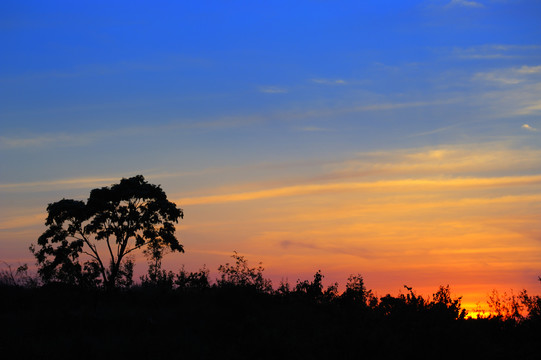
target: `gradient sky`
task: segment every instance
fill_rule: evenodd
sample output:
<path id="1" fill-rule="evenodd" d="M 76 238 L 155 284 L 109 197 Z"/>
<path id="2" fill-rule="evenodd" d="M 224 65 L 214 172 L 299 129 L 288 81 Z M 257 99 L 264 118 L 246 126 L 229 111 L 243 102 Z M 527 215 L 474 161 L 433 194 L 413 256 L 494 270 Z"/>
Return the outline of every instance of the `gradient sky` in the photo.
<path id="1" fill-rule="evenodd" d="M 159 184 L 186 213 L 178 233 L 187 253 L 166 256 L 167 268 L 196 270 L 204 264 L 214 273 L 235 249 L 255 264 L 260 260 L 276 286 L 282 277 L 294 283 L 322 269 L 326 284 L 337 281 L 343 286 L 350 273 L 362 273 L 368 286 L 379 294 L 396 293 L 406 284 L 427 295 L 446 283 L 470 307 L 485 300 L 491 289 L 538 292 L 541 270 L 541 4 L 538 0 L 352 1 L 80 1 L 7 1 L 0 2 L 0 258 L 8 264 L 34 263 L 27 247 L 43 232 L 46 204 L 65 198 L 86 199 L 91 189 L 116 183 L 122 178 L 142 173 L 150 183 Z M 137 257 L 142 270 L 145 259 Z"/>

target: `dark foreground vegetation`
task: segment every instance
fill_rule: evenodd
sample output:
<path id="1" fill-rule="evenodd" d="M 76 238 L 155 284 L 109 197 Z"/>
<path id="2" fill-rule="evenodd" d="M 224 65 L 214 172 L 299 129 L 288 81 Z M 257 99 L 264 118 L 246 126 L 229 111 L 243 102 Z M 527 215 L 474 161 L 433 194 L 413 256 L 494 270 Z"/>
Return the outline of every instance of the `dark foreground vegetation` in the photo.
<path id="1" fill-rule="evenodd" d="M 2 330 L 0 354 L 14 353 L 13 358 L 175 359 L 388 359 L 401 357 L 423 359 L 539 359 L 541 355 L 541 299 L 523 292 L 514 303 L 507 304 L 492 302 L 492 311 L 501 313 L 487 318 L 468 319 L 459 298 L 453 298 L 448 286 L 439 288 L 433 296 L 424 298 L 407 287 L 398 295 L 377 297 L 365 287 L 361 275 L 350 276 L 344 292 L 339 295 L 336 284 L 326 287 L 322 285 L 323 275 L 318 271 L 311 280 L 298 281 L 293 287 L 284 282 L 275 290 L 263 275 L 263 267 L 250 268 L 244 257 L 234 254 L 232 262 L 219 267 L 219 277 L 211 283 L 208 270 L 169 272 L 153 266 L 140 283 L 109 290 L 102 286 L 84 287 L 52 282 L 42 285 L 39 280 L 26 275 L 23 267 L 19 272 L 4 270 L 0 275 L 0 318 Z"/>

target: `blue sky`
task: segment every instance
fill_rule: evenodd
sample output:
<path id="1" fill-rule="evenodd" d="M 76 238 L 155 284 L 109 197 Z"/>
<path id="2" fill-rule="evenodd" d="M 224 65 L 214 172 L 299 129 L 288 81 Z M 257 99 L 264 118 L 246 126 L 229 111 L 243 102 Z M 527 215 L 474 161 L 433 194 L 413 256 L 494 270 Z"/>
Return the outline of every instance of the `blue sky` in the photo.
<path id="1" fill-rule="evenodd" d="M 0 7 L 0 213 L 4 219 L 0 227 L 0 253 L 6 261 L 30 261 L 27 246 L 41 233 L 46 204 L 66 197 L 85 198 L 91 188 L 113 184 L 121 178 L 141 173 L 151 182 L 162 184 L 168 194 L 187 204 L 184 237 L 187 247 L 186 261 L 200 264 L 221 261 L 216 254 L 245 249 L 258 259 L 265 256 L 264 246 L 244 246 L 262 237 L 265 225 L 250 217 L 256 207 L 272 210 L 278 203 L 267 202 L 222 209 L 231 214 L 226 221 L 208 197 L 248 192 L 257 198 L 268 189 L 287 188 L 286 194 L 298 193 L 290 187 L 309 185 L 308 193 L 321 193 L 312 184 L 330 186 L 326 181 L 392 181 L 427 176 L 434 179 L 513 177 L 520 185 L 528 175 L 528 186 L 508 187 L 479 191 L 488 199 L 528 195 L 525 217 L 531 220 L 539 215 L 537 177 L 541 168 L 541 2 L 530 0 L 488 0 L 484 1 L 444 0 L 438 1 L 254 1 L 142 2 L 2 1 Z M 197 233 L 197 226 L 207 228 L 220 223 L 239 237 L 224 243 L 215 239 L 216 233 Z M 289 244 L 288 232 L 303 226 L 292 221 L 291 226 L 272 236 L 273 241 Z M 388 198 L 378 198 L 377 204 L 392 203 Z M 271 267 L 280 261 L 267 255 Z M 189 249 L 200 253 L 190 261 Z M 315 196 L 303 203 L 319 203 Z"/>

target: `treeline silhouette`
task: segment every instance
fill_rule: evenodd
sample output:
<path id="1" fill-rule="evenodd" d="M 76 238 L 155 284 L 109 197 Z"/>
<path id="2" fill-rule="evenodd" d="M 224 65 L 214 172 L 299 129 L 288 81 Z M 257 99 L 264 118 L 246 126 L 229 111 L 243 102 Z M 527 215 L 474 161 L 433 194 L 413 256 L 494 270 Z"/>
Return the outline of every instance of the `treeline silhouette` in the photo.
<path id="1" fill-rule="evenodd" d="M 515 297 L 502 298 L 494 292 L 489 299 L 490 315 L 483 318 L 468 318 L 459 297 L 453 297 L 449 286 L 440 286 L 432 296 L 423 297 L 407 286 L 397 295 L 377 296 L 365 286 L 362 274 L 352 275 L 347 279 L 345 291 L 339 293 L 337 284 L 323 285 L 324 275 L 318 270 L 310 280 L 299 280 L 294 284 L 282 281 L 275 289 L 265 276 L 263 266 L 250 267 L 245 257 L 234 252 L 231 262 L 219 266 L 217 278 L 213 281 L 207 268 L 192 272 L 181 269 L 176 273 L 162 269 L 159 261 L 152 264 L 139 282 L 127 281 L 113 290 L 99 283 L 74 285 L 55 281 L 45 282 L 28 274 L 28 268 L 23 266 L 16 270 L 9 268 L 0 271 L 0 317 L 2 322 L 1 350 L 3 354 L 14 353 L 16 358 L 40 358 L 233 359 L 387 359 L 401 357 L 421 359 L 463 359 L 467 358 L 514 359 L 539 359 L 541 355 L 541 299 L 524 291 Z"/>

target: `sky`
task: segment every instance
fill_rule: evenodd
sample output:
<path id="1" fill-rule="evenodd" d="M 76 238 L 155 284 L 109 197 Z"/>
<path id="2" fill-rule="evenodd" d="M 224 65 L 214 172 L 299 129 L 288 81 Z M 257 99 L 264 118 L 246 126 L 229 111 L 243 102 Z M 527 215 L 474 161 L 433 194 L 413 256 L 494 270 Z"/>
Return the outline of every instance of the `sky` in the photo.
<path id="1" fill-rule="evenodd" d="M 447 283 L 468 308 L 484 303 L 491 290 L 541 292 L 537 278 L 541 273 L 541 3 L 537 0 L 305 1 L 23 1 L 1 1 L 0 7 L 0 261 L 15 266 L 35 262 L 28 248 L 43 231 L 47 204 L 66 198 L 85 200 L 91 189 L 116 183 L 122 178 L 142 174 L 150 183 L 158 184 L 185 213 L 176 233 L 187 252 L 167 255 L 163 265 L 176 272 L 183 264 L 190 271 L 206 265 L 214 276 L 235 250 L 255 266 L 260 260 L 276 287 L 283 278 L 294 284 L 322 270 L 325 285 L 336 281 L 343 287 L 349 274 L 362 274 L 368 287 L 380 296 L 398 293 L 405 284 L 428 296 Z M 140 253 L 136 259 L 139 271 L 145 272 L 145 259 Z"/>

